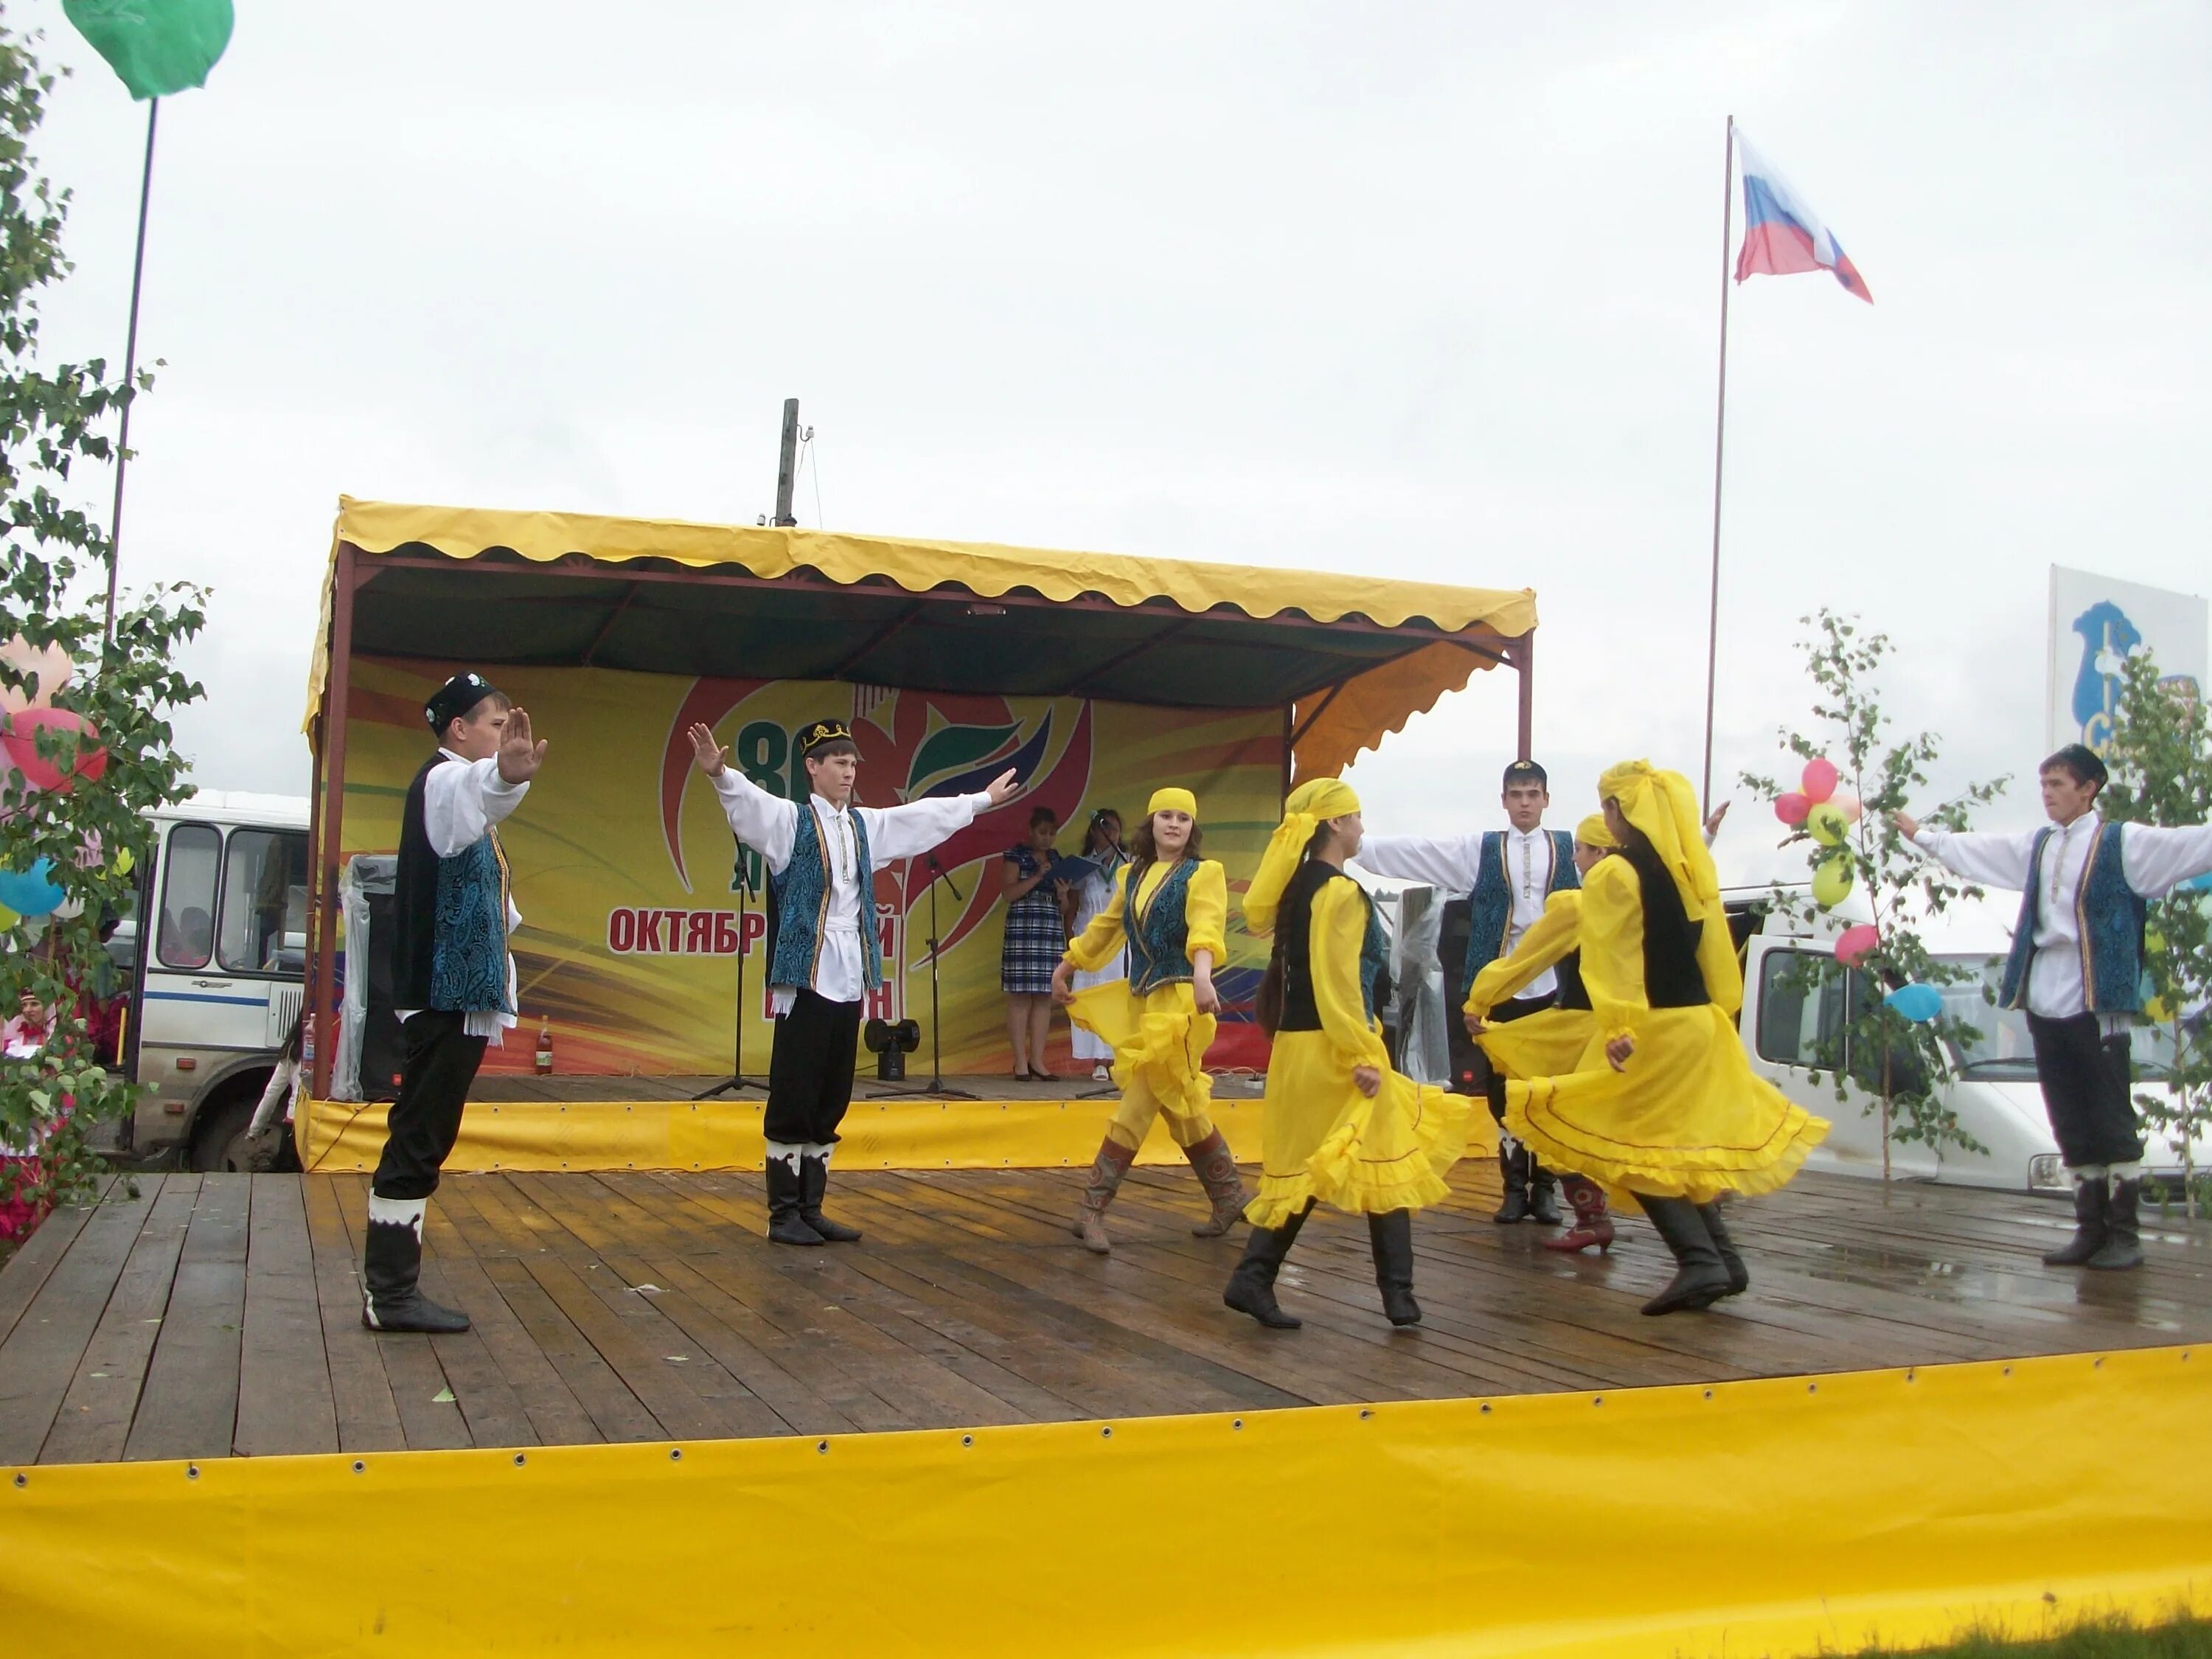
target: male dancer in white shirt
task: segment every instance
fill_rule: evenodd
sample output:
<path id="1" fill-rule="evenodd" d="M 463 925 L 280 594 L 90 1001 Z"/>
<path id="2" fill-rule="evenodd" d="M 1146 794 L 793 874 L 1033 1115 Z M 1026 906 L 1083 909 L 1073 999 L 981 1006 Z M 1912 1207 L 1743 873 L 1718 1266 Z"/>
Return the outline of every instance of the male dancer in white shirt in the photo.
<path id="1" fill-rule="evenodd" d="M 2212 868 L 2212 826 L 2172 828 L 2105 823 L 2094 808 L 2109 774 L 2102 759 L 2084 745 L 2069 744 L 2041 763 L 2039 780 L 2048 826 L 2015 835 L 1954 832 L 1923 827 L 1903 811 L 1893 815 L 1897 830 L 1918 849 L 1970 882 L 2022 891 L 2022 904 L 2000 992 L 2002 1006 L 2025 1009 L 2041 1088 L 2056 1140 L 2075 1183 L 2076 1231 L 2067 1245 L 2042 1257 L 2047 1265 L 2121 1270 L 2141 1267 L 2138 1207 L 2144 1146 L 2131 1099 L 2130 1030 L 2141 1006 L 2146 902 Z"/>
<path id="2" fill-rule="evenodd" d="M 726 753 L 703 723 L 690 728 L 697 766 L 710 777 L 734 835 L 764 858 L 770 873 L 769 985 L 775 1022 L 764 1122 L 769 1240 L 803 1247 L 856 1241 L 860 1232 L 823 1215 L 829 1161 L 851 1097 L 860 1015 L 866 994 L 881 984 L 880 943 L 875 923 L 872 873 L 878 863 L 923 854 L 1017 792 L 1016 774 L 1010 768 L 982 792 L 950 798 L 927 798 L 883 810 L 853 802 L 860 753 L 845 723 L 823 720 L 806 728 L 798 745 L 811 790 L 808 807 L 767 793 L 726 763 Z"/>

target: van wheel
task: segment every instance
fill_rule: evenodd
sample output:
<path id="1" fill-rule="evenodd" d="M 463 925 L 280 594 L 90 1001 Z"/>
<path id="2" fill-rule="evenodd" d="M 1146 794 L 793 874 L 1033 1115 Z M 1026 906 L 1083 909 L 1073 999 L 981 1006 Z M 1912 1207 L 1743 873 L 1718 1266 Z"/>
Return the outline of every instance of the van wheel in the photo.
<path id="1" fill-rule="evenodd" d="M 251 1095 L 234 1095 L 213 1103 L 203 1109 L 195 1126 L 189 1151 L 189 1168 L 195 1172 L 246 1172 L 253 1168 L 248 1158 L 246 1133 L 258 1096 L 258 1091 Z"/>

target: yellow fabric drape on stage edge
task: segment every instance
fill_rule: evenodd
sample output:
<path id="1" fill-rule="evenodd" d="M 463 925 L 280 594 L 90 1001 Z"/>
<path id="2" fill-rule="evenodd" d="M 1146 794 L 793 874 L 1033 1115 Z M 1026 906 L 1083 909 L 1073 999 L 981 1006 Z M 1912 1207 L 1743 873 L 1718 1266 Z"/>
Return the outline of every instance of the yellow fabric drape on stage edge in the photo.
<path id="1" fill-rule="evenodd" d="M 1449 633 L 1480 628 L 1491 645 L 1528 633 L 1537 623 L 1534 590 L 1494 590 L 1297 570 L 768 527 L 372 502 L 342 496 L 331 547 L 346 541 L 372 557 L 416 543 L 462 559 L 499 547 L 541 563 L 580 552 L 597 562 L 617 563 L 649 556 L 701 568 L 731 564 L 769 579 L 809 568 L 842 586 L 884 577 L 915 593 L 953 582 L 985 599 L 1026 589 L 1062 601 L 1091 592 L 1130 607 L 1164 598 L 1193 615 L 1226 605 L 1257 619 L 1294 611 L 1322 623 L 1356 614 L 1386 628 L 1422 619 Z M 1300 775 L 1329 775 L 1493 662 L 1459 644 L 1444 641 L 1349 679 L 1296 746 Z M 327 683 L 331 590 L 327 575 L 302 730 L 311 730 Z M 1364 549 L 1347 551 L 1347 563 L 1364 562 L 1372 556 Z"/>
<path id="2" fill-rule="evenodd" d="M 459 1140 L 442 1166 L 447 1171 L 763 1169 L 762 1100 L 719 1097 L 707 1101 L 473 1102 L 465 1110 Z M 835 1162 L 838 1170 L 1082 1167 L 1090 1164 L 1118 1103 L 1104 1100 L 939 1101 L 910 1097 L 882 1100 L 856 1099 L 842 1123 Z M 373 1170 L 385 1141 L 386 1107 L 304 1100 L 295 1112 L 294 1142 L 304 1167 L 325 1172 Z M 1210 1110 L 1240 1162 L 1255 1163 L 1260 1156 L 1261 1097 L 1257 1093 L 1215 1097 Z M 1183 1164 L 1184 1156 L 1158 1123 L 1139 1152 L 1139 1163 Z"/>
<path id="3" fill-rule="evenodd" d="M 777 1650 L 926 1656 L 1455 1656 L 1456 1659 L 1695 1659 L 1920 1645 L 1981 1626 L 2037 1636 L 2112 1613 L 2146 1622 L 2212 1610 L 2212 1488 L 2191 1474 L 2212 1449 L 2200 1352 L 2166 1349 L 1643 1389 L 874 1435 L 47 1467 L 0 1471 L 0 1604 L 16 1645 L 40 1654 L 553 1653 L 601 1656 Z M 1146 1539 L 1145 1594 L 1100 1597 L 1097 1557 L 1042 1518 L 1079 1511 L 1097 1536 Z M 1529 1523 L 1527 1494 L 1631 1493 L 1595 1505 L 1586 1537 Z M 1224 1526 L 1223 1493 L 1258 1525 Z M 1224 1326 L 1235 1345 L 1288 1346 Z"/>

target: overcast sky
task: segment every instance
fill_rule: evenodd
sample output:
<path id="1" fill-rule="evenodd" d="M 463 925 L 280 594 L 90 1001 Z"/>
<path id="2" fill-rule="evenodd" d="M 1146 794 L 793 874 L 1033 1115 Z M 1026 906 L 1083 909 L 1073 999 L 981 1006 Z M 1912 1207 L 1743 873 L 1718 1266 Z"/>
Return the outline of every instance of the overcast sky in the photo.
<path id="1" fill-rule="evenodd" d="M 163 103 L 140 343 L 167 364 L 136 421 L 123 556 L 125 584 L 187 577 L 215 589 L 211 632 L 190 660 L 210 698 L 179 724 L 204 785 L 303 792 L 301 695 L 337 495 L 747 521 L 771 506 L 780 401 L 795 394 L 818 436 L 798 516 L 845 529 L 1359 572 L 1539 592 L 1538 741 L 1563 822 L 1589 807 L 1598 766 L 1632 753 L 1697 770 L 1703 702 L 1724 122 L 1729 112 L 1842 240 L 1876 298 L 1869 308 L 1821 275 L 1753 279 L 1733 295 L 1718 770 L 1769 762 L 1775 726 L 1804 715 L 1795 619 L 1821 603 L 1859 611 L 1899 642 L 1893 711 L 1942 732 L 1956 777 L 2028 769 L 2042 750 L 2047 567 L 2055 561 L 2198 593 L 2207 587 L 2212 11 L 2199 4 L 1139 4 L 1114 8 L 503 3 L 336 8 L 240 0 L 235 40 L 207 88 Z M 120 361 L 145 116 L 47 0 L 7 9 L 71 67 L 39 145 L 48 173 L 76 192 L 67 244 L 78 271 L 47 307 L 54 350 Z M 1493 674 L 1356 768 L 1373 826 L 1436 830 L 1489 823 L 1512 738 L 1510 675 Z"/>

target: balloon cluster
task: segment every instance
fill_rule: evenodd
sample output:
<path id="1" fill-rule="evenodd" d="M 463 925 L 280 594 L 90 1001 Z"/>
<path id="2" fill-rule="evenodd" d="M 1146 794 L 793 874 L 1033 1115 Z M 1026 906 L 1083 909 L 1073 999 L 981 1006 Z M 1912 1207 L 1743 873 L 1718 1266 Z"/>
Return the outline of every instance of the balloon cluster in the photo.
<path id="1" fill-rule="evenodd" d="M 1815 757 L 1804 766 L 1798 790 L 1782 793 L 1773 804 L 1777 817 L 1785 825 L 1803 830 L 1822 849 L 1815 855 L 1812 886 L 1814 900 L 1826 908 L 1840 903 L 1851 891 L 1855 878 L 1850 856 L 1844 844 L 1850 826 L 1862 816 L 1862 803 L 1854 793 L 1840 789 L 1838 769 L 1825 757 Z"/>
<path id="2" fill-rule="evenodd" d="M 97 781 L 106 771 L 109 756 L 84 716 L 52 705 L 52 695 L 69 683 L 73 671 L 67 651 L 57 642 L 35 648 L 20 634 L 0 646 L 0 657 L 36 685 L 31 691 L 0 685 L 0 796 L 26 797 L 33 792 L 65 793 L 79 781 Z M 52 881 L 52 860 L 41 858 L 25 871 L 0 870 L 0 929 L 13 927 L 19 920 L 73 913 L 63 888 Z M 77 747 L 74 759 L 58 763 L 39 754 L 38 735 L 46 731 L 76 734 Z M 85 858 L 96 867 L 101 852 L 96 836 L 88 839 Z M 117 874 L 128 873 L 130 854 L 127 848 L 116 856 Z M 13 813 L 0 799 L 0 818 Z"/>

